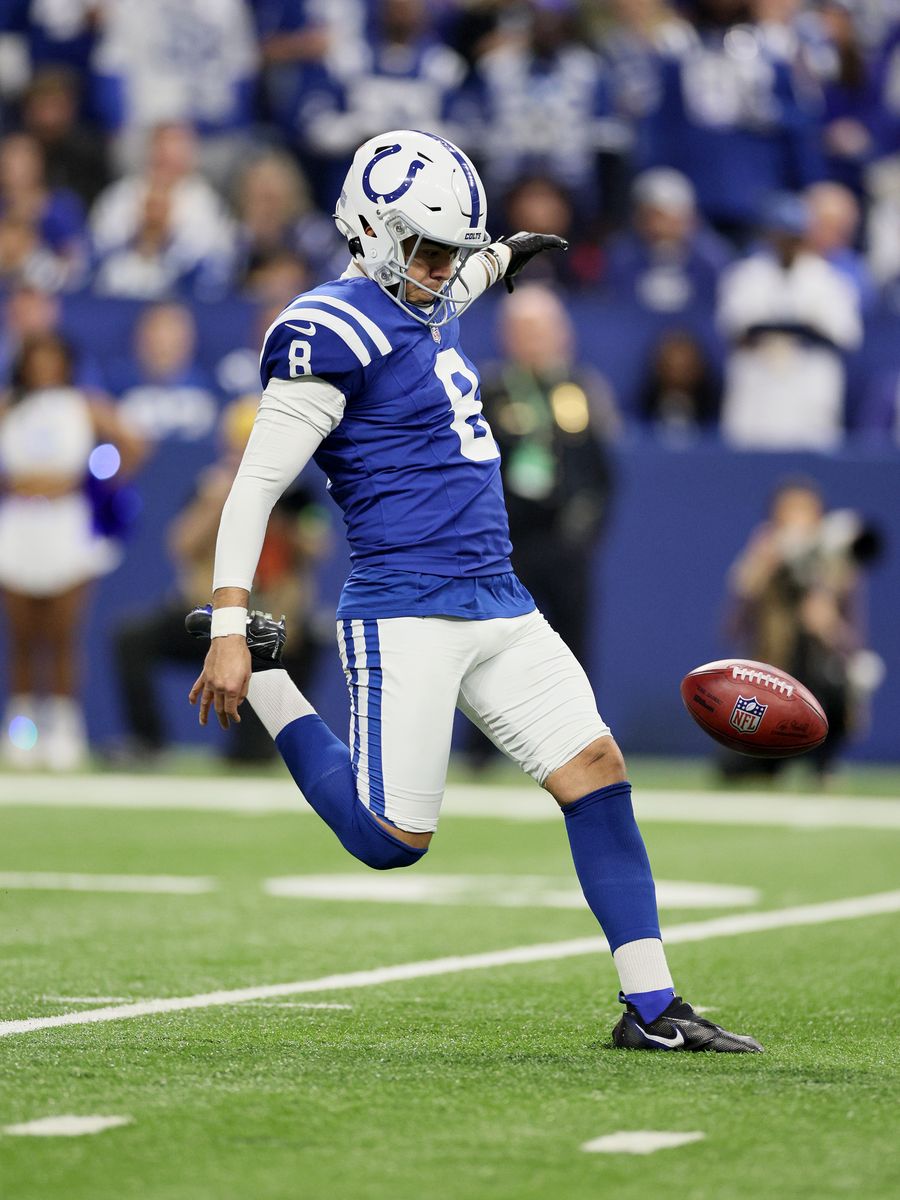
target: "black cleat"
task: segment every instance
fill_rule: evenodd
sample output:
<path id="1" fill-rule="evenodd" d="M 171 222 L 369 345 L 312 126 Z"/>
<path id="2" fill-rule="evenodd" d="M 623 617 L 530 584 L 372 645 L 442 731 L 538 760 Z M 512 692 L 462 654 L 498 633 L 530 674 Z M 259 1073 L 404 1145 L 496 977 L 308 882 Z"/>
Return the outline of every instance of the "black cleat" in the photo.
<path id="1" fill-rule="evenodd" d="M 612 1031 L 613 1045 L 618 1048 L 640 1050 L 687 1051 L 708 1051 L 732 1053 L 763 1053 L 763 1047 L 750 1036 L 731 1033 L 698 1015 L 681 997 L 676 996 L 665 1010 L 653 1022 L 643 1023 L 635 1007 L 626 1002 L 626 1011 Z"/>
<path id="2" fill-rule="evenodd" d="M 284 615 L 278 622 L 270 615 L 251 610 L 248 614 L 246 630 L 247 645 L 251 655 L 253 670 L 262 670 L 281 666 L 282 653 L 286 638 L 286 625 Z M 199 639 L 210 639 L 212 605 L 206 605 L 192 609 L 185 618 L 185 629 L 192 636 Z"/>

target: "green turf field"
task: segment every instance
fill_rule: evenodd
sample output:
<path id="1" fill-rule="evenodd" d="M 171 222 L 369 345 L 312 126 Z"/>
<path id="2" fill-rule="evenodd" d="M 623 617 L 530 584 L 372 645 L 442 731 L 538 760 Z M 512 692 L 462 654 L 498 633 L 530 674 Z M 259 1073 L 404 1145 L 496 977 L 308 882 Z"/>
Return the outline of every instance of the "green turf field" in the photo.
<path id="1" fill-rule="evenodd" d="M 765 1056 L 657 1055 L 613 1051 L 608 1033 L 618 1014 L 611 960 L 583 943 L 598 931 L 575 897 L 563 822 L 522 790 L 523 821 L 493 811 L 490 797 L 518 798 L 501 784 L 468 796 L 486 815 L 470 815 L 464 786 L 451 787 L 445 820 L 429 856 L 412 871 L 377 874 L 353 863 L 314 816 L 289 810 L 296 795 L 276 778 L 80 776 L 69 780 L 0 776 L 0 894 L 3 952 L 0 1009 L 0 1129 L 61 1114 L 128 1117 L 129 1124 L 79 1137 L 0 1135 L 0 1195 L 5 1200 L 294 1200 L 405 1200 L 424 1196 L 501 1200 L 619 1198 L 893 1197 L 900 1193 L 896 1122 L 900 1048 L 897 1032 L 900 816 L 896 774 L 872 772 L 840 782 L 841 800 L 786 795 L 761 812 L 771 824 L 753 823 L 754 797 L 709 797 L 688 822 L 684 808 L 705 779 L 697 768 L 647 764 L 634 772 L 647 790 L 689 785 L 683 799 L 660 794 L 644 827 L 672 939 L 669 956 L 680 990 L 730 1028 L 755 1033 L 767 1048 Z M 582 1145 L 605 1134 L 638 1130 L 703 1133 L 704 1140 L 642 1156 L 586 1152 Z M 91 1015 L 110 1007 L 189 996 L 197 1000 L 105 1022 Z M 470 956 L 537 946 L 533 962 L 467 961 Z M 381 968 L 461 957 L 391 979 Z M 300 881 L 279 887 L 302 895 L 269 895 L 264 881 L 286 877 Z M 41 1026 L 39 1018 L 81 1013 L 85 1023 Z M 876 895 L 875 912 L 851 902 Z"/>

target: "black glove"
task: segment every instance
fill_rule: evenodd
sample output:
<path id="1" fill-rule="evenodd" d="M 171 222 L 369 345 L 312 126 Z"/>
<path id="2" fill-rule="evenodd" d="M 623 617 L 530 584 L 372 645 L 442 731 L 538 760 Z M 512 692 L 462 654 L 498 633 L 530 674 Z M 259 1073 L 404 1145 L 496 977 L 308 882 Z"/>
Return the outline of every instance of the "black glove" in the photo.
<path id="1" fill-rule="evenodd" d="M 514 279 L 526 264 L 539 252 L 550 249 L 567 250 L 569 244 L 567 240 L 559 236 L 524 232 L 520 232 L 508 237 L 501 238 L 500 242 L 508 247 L 511 252 L 510 263 L 503 278 L 510 293 L 514 291 Z"/>

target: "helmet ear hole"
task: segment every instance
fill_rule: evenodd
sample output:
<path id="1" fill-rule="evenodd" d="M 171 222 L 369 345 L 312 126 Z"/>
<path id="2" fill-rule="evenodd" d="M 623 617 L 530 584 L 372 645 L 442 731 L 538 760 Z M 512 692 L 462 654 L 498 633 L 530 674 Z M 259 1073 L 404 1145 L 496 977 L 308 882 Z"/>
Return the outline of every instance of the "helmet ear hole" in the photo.
<path id="1" fill-rule="evenodd" d="M 357 216 L 360 226 L 366 235 L 366 236 L 373 237 L 377 236 L 370 222 L 363 215 L 358 213 Z"/>

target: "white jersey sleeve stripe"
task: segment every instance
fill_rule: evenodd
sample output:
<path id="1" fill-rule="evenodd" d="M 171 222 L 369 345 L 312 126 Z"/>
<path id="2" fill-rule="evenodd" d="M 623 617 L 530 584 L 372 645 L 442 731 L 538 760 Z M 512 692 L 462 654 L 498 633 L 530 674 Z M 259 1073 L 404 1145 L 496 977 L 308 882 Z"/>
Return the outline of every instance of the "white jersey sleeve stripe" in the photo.
<path id="1" fill-rule="evenodd" d="M 367 333 L 378 350 L 383 354 L 389 353 L 393 347 L 384 333 L 369 317 L 354 306 L 341 299 L 319 294 L 314 294 L 307 297 L 307 303 L 330 306 L 338 309 L 352 316 L 362 329 Z"/>
<path id="2" fill-rule="evenodd" d="M 366 366 L 371 362 L 372 356 L 363 341 L 350 324 L 331 313 L 312 308 L 303 307 L 288 309 L 280 314 L 268 329 L 264 338 L 260 358 L 260 365 L 262 365 L 268 340 L 274 330 L 281 325 L 286 325 L 289 329 L 294 322 L 312 322 L 320 324 L 332 330 L 342 340 L 358 359 L 361 365 Z M 298 332 L 309 337 L 313 331 L 301 327 Z"/>
<path id="3" fill-rule="evenodd" d="M 330 313 L 305 306 L 304 307 L 290 310 L 281 323 L 290 329 L 295 321 L 300 323 L 299 333 L 304 334 L 303 322 L 318 323 L 332 330 L 353 352 L 364 367 L 371 362 L 372 356 L 362 339 L 349 323 Z M 309 336 L 311 332 L 307 327 L 304 335 Z"/>

